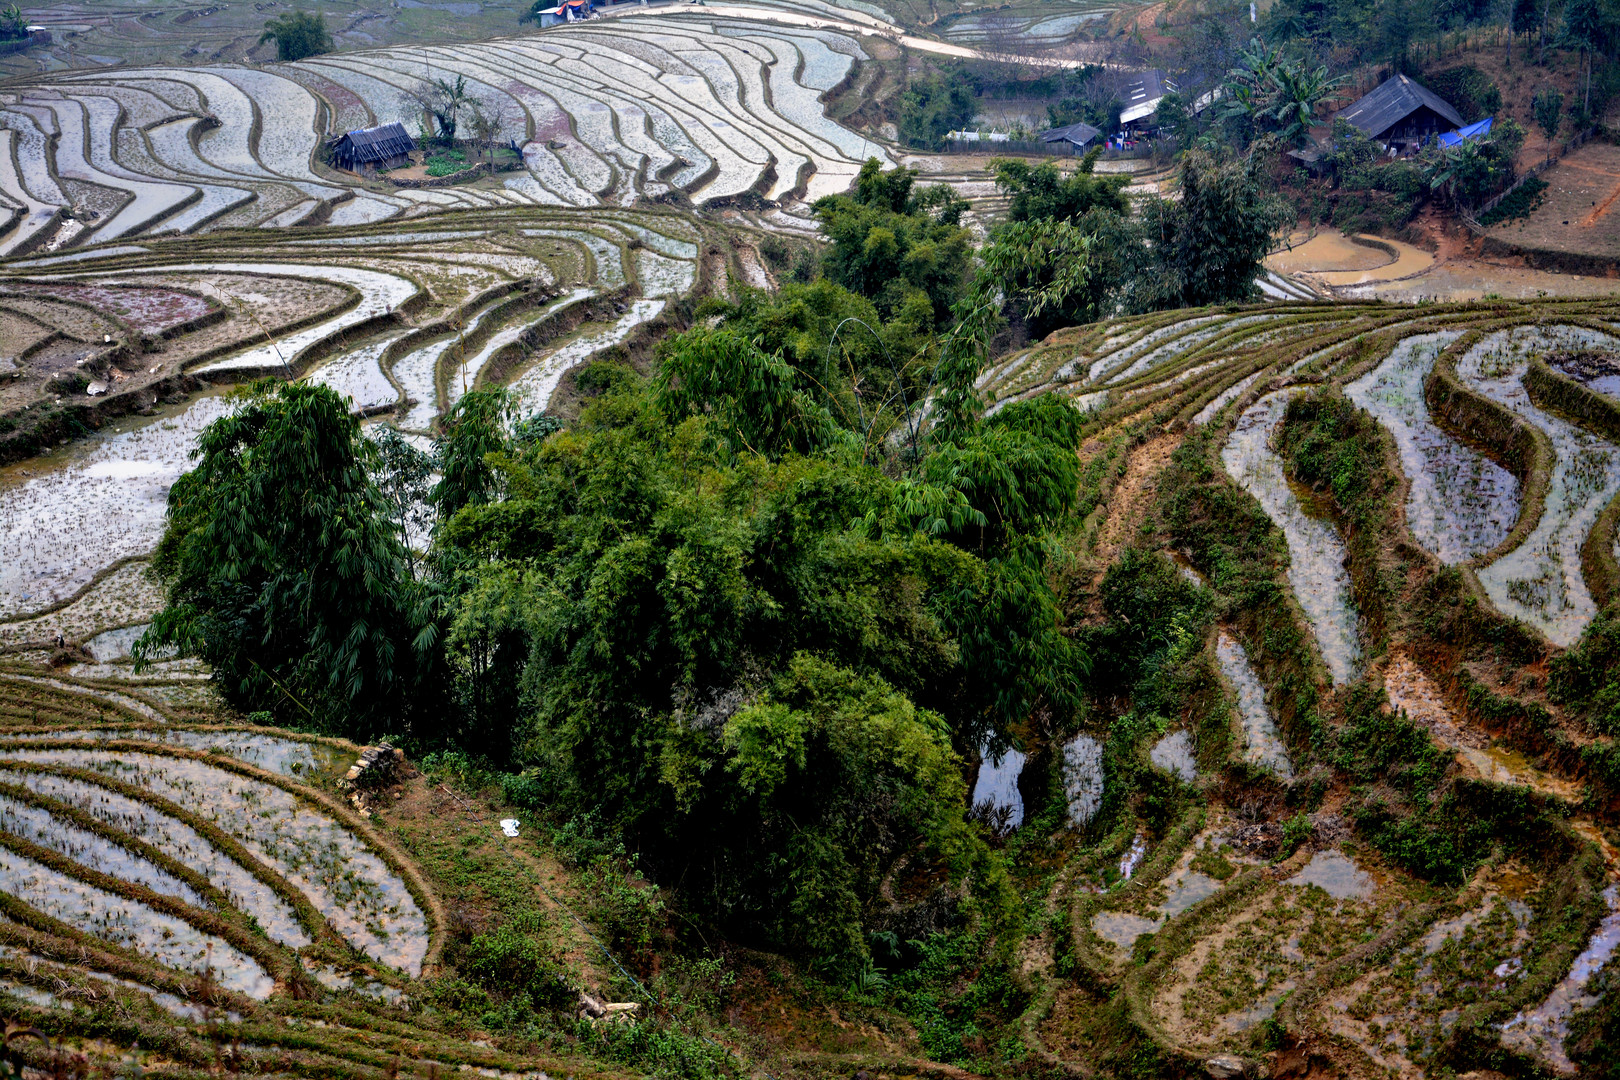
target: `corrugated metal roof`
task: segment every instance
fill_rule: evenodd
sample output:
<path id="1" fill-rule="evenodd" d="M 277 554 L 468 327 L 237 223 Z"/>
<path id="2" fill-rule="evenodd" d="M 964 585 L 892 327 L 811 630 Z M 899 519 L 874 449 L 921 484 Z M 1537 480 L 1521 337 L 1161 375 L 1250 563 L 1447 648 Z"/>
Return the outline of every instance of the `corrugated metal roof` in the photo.
<path id="1" fill-rule="evenodd" d="M 1161 69 L 1149 69 L 1123 78 L 1120 97 L 1124 107 L 1121 114 L 1121 123 L 1128 123 L 1153 114 L 1156 110 L 1159 102 L 1166 94 L 1175 90 L 1175 85 Z"/>
<path id="2" fill-rule="evenodd" d="M 1082 146 L 1099 136 L 1101 132 L 1097 129 L 1083 122 L 1079 122 L 1064 127 L 1052 129 L 1039 135 L 1039 140 L 1043 142 L 1067 141 Z"/>
<path id="3" fill-rule="evenodd" d="M 336 151 L 339 156 L 360 162 L 372 162 L 385 160 L 414 150 L 416 146 L 401 123 L 394 122 L 376 127 L 348 132 L 338 140 Z"/>
<path id="4" fill-rule="evenodd" d="M 1337 118 L 1343 118 L 1367 136 L 1374 137 L 1388 130 L 1420 108 L 1428 107 L 1456 127 L 1461 127 L 1464 121 L 1454 108 L 1431 91 L 1403 75 L 1395 75 L 1374 90 L 1338 114 Z"/>

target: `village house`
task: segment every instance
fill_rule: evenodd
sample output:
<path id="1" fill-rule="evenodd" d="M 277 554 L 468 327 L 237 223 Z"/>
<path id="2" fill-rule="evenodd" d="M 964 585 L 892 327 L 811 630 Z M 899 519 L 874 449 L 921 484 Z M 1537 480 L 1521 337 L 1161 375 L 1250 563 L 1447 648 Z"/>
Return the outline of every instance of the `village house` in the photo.
<path id="1" fill-rule="evenodd" d="M 1465 121 L 1455 108 L 1431 91 L 1403 75 L 1395 75 L 1337 115 L 1336 119 L 1344 119 L 1368 138 L 1397 150 L 1412 150 L 1427 140 L 1462 127 Z"/>
<path id="2" fill-rule="evenodd" d="M 410 153 L 417 148 L 401 123 L 395 122 L 375 127 L 348 132 L 331 143 L 332 161 L 337 168 L 359 173 L 373 173 L 410 165 Z"/>

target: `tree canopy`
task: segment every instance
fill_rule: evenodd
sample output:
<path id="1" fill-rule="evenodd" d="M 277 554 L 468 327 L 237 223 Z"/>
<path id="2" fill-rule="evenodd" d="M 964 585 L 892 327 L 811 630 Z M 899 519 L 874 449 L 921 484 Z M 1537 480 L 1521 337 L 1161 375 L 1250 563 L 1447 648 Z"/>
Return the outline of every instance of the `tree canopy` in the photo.
<path id="1" fill-rule="evenodd" d="M 360 734 L 405 711 L 408 695 L 421 677 L 437 633 L 415 583 L 402 520 L 367 470 L 382 463 L 343 399 L 327 387 L 264 381 L 239 392 L 236 409 L 204 430 L 195 455 L 197 462 L 170 490 L 168 524 L 153 563 L 168 583 L 168 604 L 144 637 L 138 655 L 151 657 L 170 647 L 206 659 L 228 701 L 247 711 L 266 710 L 323 730 Z"/>
<path id="2" fill-rule="evenodd" d="M 831 244 L 821 269 L 829 280 L 871 300 L 885 318 L 900 315 L 926 302 L 936 325 L 944 325 L 966 284 L 972 251 L 971 236 L 959 223 L 967 204 L 944 185 L 917 189 L 915 169 L 901 168 L 883 171 L 875 158 L 864 163 L 852 195 L 825 196 L 813 207 Z"/>
<path id="3" fill-rule="evenodd" d="M 259 41 L 260 45 L 273 40 L 276 44 L 278 60 L 294 61 L 332 51 L 334 44 L 322 14 L 294 11 L 267 21 Z"/>

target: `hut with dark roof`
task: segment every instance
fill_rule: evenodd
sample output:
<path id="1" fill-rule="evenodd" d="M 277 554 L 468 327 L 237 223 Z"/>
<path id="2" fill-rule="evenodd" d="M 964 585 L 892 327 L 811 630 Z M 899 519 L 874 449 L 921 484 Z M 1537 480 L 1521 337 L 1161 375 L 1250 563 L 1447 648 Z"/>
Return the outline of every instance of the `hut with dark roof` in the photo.
<path id="1" fill-rule="evenodd" d="M 1403 75 L 1395 75 L 1336 116 L 1348 122 L 1367 137 L 1386 145 L 1413 146 L 1430 137 L 1462 127 L 1464 120 L 1451 105 L 1431 91 Z"/>
<path id="2" fill-rule="evenodd" d="M 1078 154 L 1100 136 L 1101 132 L 1090 125 L 1080 122 L 1043 132 L 1038 136 L 1039 142 L 1051 145 L 1055 151 L 1061 151 Z"/>
<path id="3" fill-rule="evenodd" d="M 395 122 L 376 127 L 347 132 L 331 144 L 333 163 L 339 168 L 357 172 L 375 172 L 404 166 L 410 163 L 409 153 L 417 147 L 401 123 Z"/>

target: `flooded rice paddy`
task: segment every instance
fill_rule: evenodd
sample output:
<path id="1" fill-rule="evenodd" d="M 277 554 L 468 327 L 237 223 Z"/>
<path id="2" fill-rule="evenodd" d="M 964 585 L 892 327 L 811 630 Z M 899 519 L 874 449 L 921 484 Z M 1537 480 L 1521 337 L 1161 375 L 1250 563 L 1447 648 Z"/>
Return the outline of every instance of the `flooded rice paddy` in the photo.
<path id="1" fill-rule="evenodd" d="M 1558 646 L 1571 646 L 1596 614 L 1596 605 L 1581 574 L 1581 548 L 1604 505 L 1620 490 L 1620 447 L 1532 404 L 1522 381 L 1532 354 L 1553 349 L 1611 348 L 1620 343 L 1607 336 L 1570 326 L 1507 331 L 1486 337 L 1461 358 L 1456 369 L 1465 383 L 1518 414 L 1547 435 L 1555 455 L 1542 517 L 1523 543 L 1478 572 L 1480 580 L 1494 604 L 1503 612 L 1532 624 Z"/>
<path id="2" fill-rule="evenodd" d="M 89 769 L 139 786 L 210 821 L 298 888 L 346 941 L 370 957 L 416 976 L 428 947 L 426 919 L 401 878 L 342 824 L 284 790 L 198 761 L 127 752 L 112 760 L 89 751 L 41 750 L 2 747 L 0 759 Z"/>
<path id="3" fill-rule="evenodd" d="M 1102 765 L 1103 747 L 1098 740 L 1082 733 L 1064 746 L 1063 769 L 1065 789 L 1071 820 L 1078 825 L 1088 824 L 1100 809 L 1104 790 L 1104 774 Z"/>
<path id="4" fill-rule="evenodd" d="M 198 974 L 211 970 L 221 986 L 258 999 L 269 998 L 275 981 L 255 960 L 218 938 L 198 930 L 181 919 L 134 900 L 115 895 L 59 873 L 32 860 L 0 848 L 0 890 L 25 901 L 44 914 L 78 930 L 145 955 L 165 966 Z"/>
<path id="5" fill-rule="evenodd" d="M 1288 577 L 1334 683 L 1345 684 L 1355 677 L 1361 654 L 1358 617 L 1352 599 L 1344 545 L 1333 523 L 1311 505 L 1310 493 L 1296 490 L 1286 477 L 1283 462 L 1270 445 L 1270 439 L 1285 410 L 1291 391 L 1278 391 L 1264 396 L 1242 414 L 1221 455 L 1223 464 L 1234 480 L 1258 501 L 1286 538 L 1290 557 Z"/>
<path id="6" fill-rule="evenodd" d="M 1014 828 L 1023 823 L 1024 812 L 1023 800 L 1018 788 L 1018 779 L 1026 761 L 1026 754 L 1011 748 L 998 757 L 991 755 L 986 748 L 971 798 L 972 805 L 978 806 L 987 802 L 994 809 L 1006 808 L 1009 814 L 1008 825 Z"/>
<path id="7" fill-rule="evenodd" d="M 1560 1072 L 1574 1072 L 1574 1067 L 1565 1050 L 1564 1042 L 1569 1033 L 1568 1021 L 1576 1011 L 1597 1004 L 1600 998 L 1588 990 L 1588 984 L 1610 961 L 1620 947 L 1620 887 L 1611 884 L 1602 894 L 1610 909 L 1568 972 L 1541 1004 L 1517 1015 L 1503 1025 L 1502 1042 L 1509 1047 L 1542 1056 Z"/>
<path id="8" fill-rule="evenodd" d="M 1293 771 L 1288 754 L 1265 700 L 1265 692 L 1242 645 L 1224 629 L 1217 634 L 1216 654 L 1222 673 L 1236 693 L 1236 706 L 1244 737 L 1244 758 L 1251 763 L 1271 770 L 1284 779 L 1291 778 Z"/>
<path id="9" fill-rule="evenodd" d="M 253 917 L 273 941 L 298 949 L 312 942 L 291 907 L 268 885 L 256 878 L 251 872 L 219 851 L 216 846 L 190 825 L 142 801 L 79 779 L 46 772 L 0 770 L 0 781 L 21 785 L 41 796 L 78 808 L 106 825 L 152 845 L 201 876 L 226 896 L 236 908 Z"/>
<path id="10" fill-rule="evenodd" d="M 1406 505 L 1407 522 L 1416 540 L 1446 563 L 1463 563 L 1493 549 L 1507 537 L 1519 512 L 1519 482 L 1513 474 L 1482 453 L 1462 443 L 1439 428 L 1429 414 L 1423 388 L 1438 353 L 1461 335 L 1457 331 L 1402 338 L 1388 358 L 1363 377 L 1345 386 L 1345 394 L 1352 402 L 1371 413 L 1393 437 L 1410 485 Z"/>
<path id="11" fill-rule="evenodd" d="M 1197 767 L 1190 733 L 1184 729 L 1166 735 L 1154 744 L 1149 753 L 1150 761 L 1156 766 L 1190 784 L 1196 779 Z"/>
<path id="12" fill-rule="evenodd" d="M 191 886 L 153 864 L 147 859 L 93 832 L 56 817 L 47 809 L 29 804 L 7 795 L 0 795 L 0 831 L 60 854 L 102 874 L 135 884 L 194 906 L 202 906 L 202 899 Z"/>
<path id="13" fill-rule="evenodd" d="M 64 600 L 90 583 L 97 572 L 124 558 L 149 554 L 162 534 L 168 489 L 189 466 L 189 456 L 203 427 L 226 413 L 229 404 L 221 394 L 209 394 L 153 417 L 120 421 L 95 438 L 76 443 L 53 454 L 0 469 L 0 617 L 20 615 Z"/>

